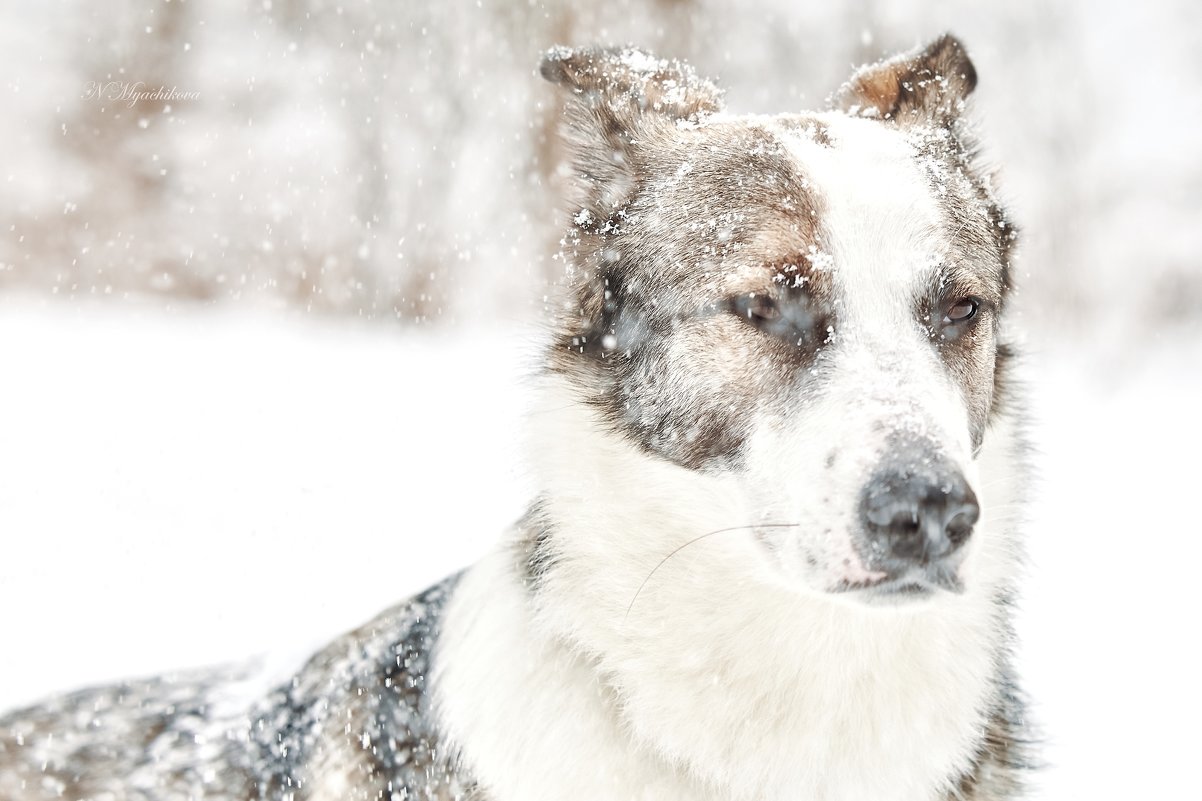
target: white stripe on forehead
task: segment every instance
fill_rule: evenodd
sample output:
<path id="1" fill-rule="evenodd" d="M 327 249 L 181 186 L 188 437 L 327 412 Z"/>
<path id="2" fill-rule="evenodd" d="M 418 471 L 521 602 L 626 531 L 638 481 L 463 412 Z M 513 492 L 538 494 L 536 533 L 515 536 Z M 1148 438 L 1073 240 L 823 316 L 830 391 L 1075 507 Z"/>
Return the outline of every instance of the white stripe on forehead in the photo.
<path id="1" fill-rule="evenodd" d="M 829 113 L 818 118 L 826 126 L 830 147 L 794 134 L 779 132 L 815 194 L 820 234 L 829 253 L 833 280 L 838 296 L 835 325 L 840 349 L 836 370 L 826 387 L 850 436 L 863 436 L 864 421 L 879 420 L 890 431 L 905 432 L 943 443 L 956 443 L 960 453 L 968 453 L 967 422 L 960 392 L 950 382 L 916 317 L 915 300 L 925 295 L 948 245 L 943 213 L 924 168 L 906 134 L 879 122 Z"/>
<path id="2" fill-rule="evenodd" d="M 941 232 L 940 210 L 910 142 L 900 131 L 879 122 L 832 113 L 817 118 L 826 126 L 830 146 L 817 143 L 801 133 L 778 132 L 818 197 L 819 226 L 825 237 L 835 281 L 844 300 L 843 317 L 862 322 L 869 317 L 879 327 L 882 313 L 893 320 L 912 316 L 912 297 L 928 281 L 946 247 Z"/>

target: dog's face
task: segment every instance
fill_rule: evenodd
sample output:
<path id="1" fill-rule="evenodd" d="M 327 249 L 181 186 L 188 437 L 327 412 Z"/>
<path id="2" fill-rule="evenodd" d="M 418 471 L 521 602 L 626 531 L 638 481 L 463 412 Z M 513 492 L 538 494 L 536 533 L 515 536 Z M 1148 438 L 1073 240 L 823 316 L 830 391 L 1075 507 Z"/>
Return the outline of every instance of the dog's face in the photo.
<path id="1" fill-rule="evenodd" d="M 946 36 L 922 50 L 863 69 L 841 90 L 831 111 L 770 117 L 724 117 L 718 92 L 683 65 L 628 50 L 555 52 L 543 63 L 543 75 L 569 89 L 568 126 L 581 192 L 565 250 L 574 296 L 556 348 L 555 367 L 575 384 L 613 430 L 652 456 L 700 473 L 728 475 L 757 515 L 755 533 L 781 574 L 798 586 L 868 599 L 918 597 L 964 589 L 963 563 L 979 513 L 974 462 L 998 400 L 999 326 L 1007 289 L 1012 230 L 973 161 L 958 114 L 976 79 L 959 42 Z"/>

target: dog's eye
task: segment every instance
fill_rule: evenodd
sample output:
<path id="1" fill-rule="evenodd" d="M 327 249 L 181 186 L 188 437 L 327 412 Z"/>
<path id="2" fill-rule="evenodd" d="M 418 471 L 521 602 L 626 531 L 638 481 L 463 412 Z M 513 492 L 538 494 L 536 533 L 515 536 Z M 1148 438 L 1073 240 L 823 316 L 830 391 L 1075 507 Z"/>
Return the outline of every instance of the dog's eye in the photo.
<path id="1" fill-rule="evenodd" d="M 832 332 L 827 317 L 813 301 L 805 296 L 800 296 L 778 300 L 766 293 L 748 293 L 728 299 L 726 309 L 763 334 L 791 346 L 819 346 L 831 336 Z"/>
<path id="2" fill-rule="evenodd" d="M 749 293 L 735 298 L 732 303 L 732 311 L 752 325 L 762 328 L 780 319 L 781 313 L 776 301 L 766 294 Z"/>
<path id="3" fill-rule="evenodd" d="M 979 301 L 973 298 L 964 298 L 957 301 L 947 308 L 945 315 L 945 323 L 952 324 L 958 324 L 966 322 L 976 316 L 980 306 Z"/>

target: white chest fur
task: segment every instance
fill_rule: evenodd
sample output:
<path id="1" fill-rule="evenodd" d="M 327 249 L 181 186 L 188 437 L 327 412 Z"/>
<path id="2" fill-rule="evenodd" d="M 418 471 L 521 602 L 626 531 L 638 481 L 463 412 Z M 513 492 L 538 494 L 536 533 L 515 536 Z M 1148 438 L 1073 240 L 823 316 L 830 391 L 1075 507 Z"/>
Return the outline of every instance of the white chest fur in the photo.
<path id="1" fill-rule="evenodd" d="M 968 764 L 980 736 L 991 691 L 993 645 L 985 635 L 989 613 L 970 598 L 957 607 L 906 614 L 843 605 L 765 604 L 768 598 L 744 598 L 746 613 L 714 618 L 714 608 L 701 607 L 692 619 L 665 614 L 650 636 L 629 636 L 617 653 L 598 654 L 566 641 L 539 616 L 515 574 L 511 553 L 498 553 L 467 574 L 448 611 L 434 682 L 444 724 L 496 801 L 554 799 L 819 799 L 841 801 L 936 799 Z"/>

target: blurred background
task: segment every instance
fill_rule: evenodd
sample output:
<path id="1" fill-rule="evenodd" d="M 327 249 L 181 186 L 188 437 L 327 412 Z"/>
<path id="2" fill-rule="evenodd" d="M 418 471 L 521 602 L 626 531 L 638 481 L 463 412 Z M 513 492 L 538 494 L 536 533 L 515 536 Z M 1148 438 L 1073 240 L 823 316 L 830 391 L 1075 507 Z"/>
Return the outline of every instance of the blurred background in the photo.
<path id="1" fill-rule="evenodd" d="M 730 111 L 772 113 L 818 107 L 857 65 L 952 30 L 967 42 L 982 79 L 974 100 L 991 160 L 1003 165 L 1003 188 L 1025 230 L 1023 280 L 1032 322 L 1042 335 L 1159 337 L 1184 326 L 1196 332 L 1202 308 L 1201 138 L 1202 6 L 1184 2 L 962 4 L 935 0 L 747 3 L 722 0 L 585 3 L 574 0 L 449 0 L 437 3 L 303 0 L 115 0 L 108 3 L 7 1 L 0 50 L 8 106 L 0 124 L 6 156 L 0 190 L 0 290 L 71 296 L 146 297 L 213 307 L 243 302 L 407 325 L 451 325 L 476 317 L 519 319 L 539 312 L 559 228 L 554 190 L 559 161 L 554 95 L 533 70 L 548 43 L 631 42 L 689 61 L 725 86 Z M 125 89 L 168 90 L 166 99 L 122 96 Z"/>
<path id="2" fill-rule="evenodd" d="M 973 100 L 987 159 L 1001 167 L 1001 191 L 1023 231 L 1018 272 L 1040 480 L 1030 524 L 1032 566 L 1021 621 L 1022 663 L 1049 743 L 1045 798 L 1185 795 L 1202 709 L 1199 627 L 1190 570 L 1202 560 L 1202 525 L 1190 510 L 1202 432 L 1202 6 L 1177 0 L 985 4 L 929 0 L 823 2 L 451 0 L 439 3 L 301 0 L 0 1 L 0 653 L 0 707 L 77 684 L 234 658 L 332 635 L 481 554 L 522 509 L 527 491 L 516 432 L 564 218 L 555 95 L 534 70 L 548 45 L 629 42 L 690 62 L 725 87 L 730 111 L 771 113 L 819 107 L 855 66 L 952 30 L 966 42 L 981 79 Z"/>

